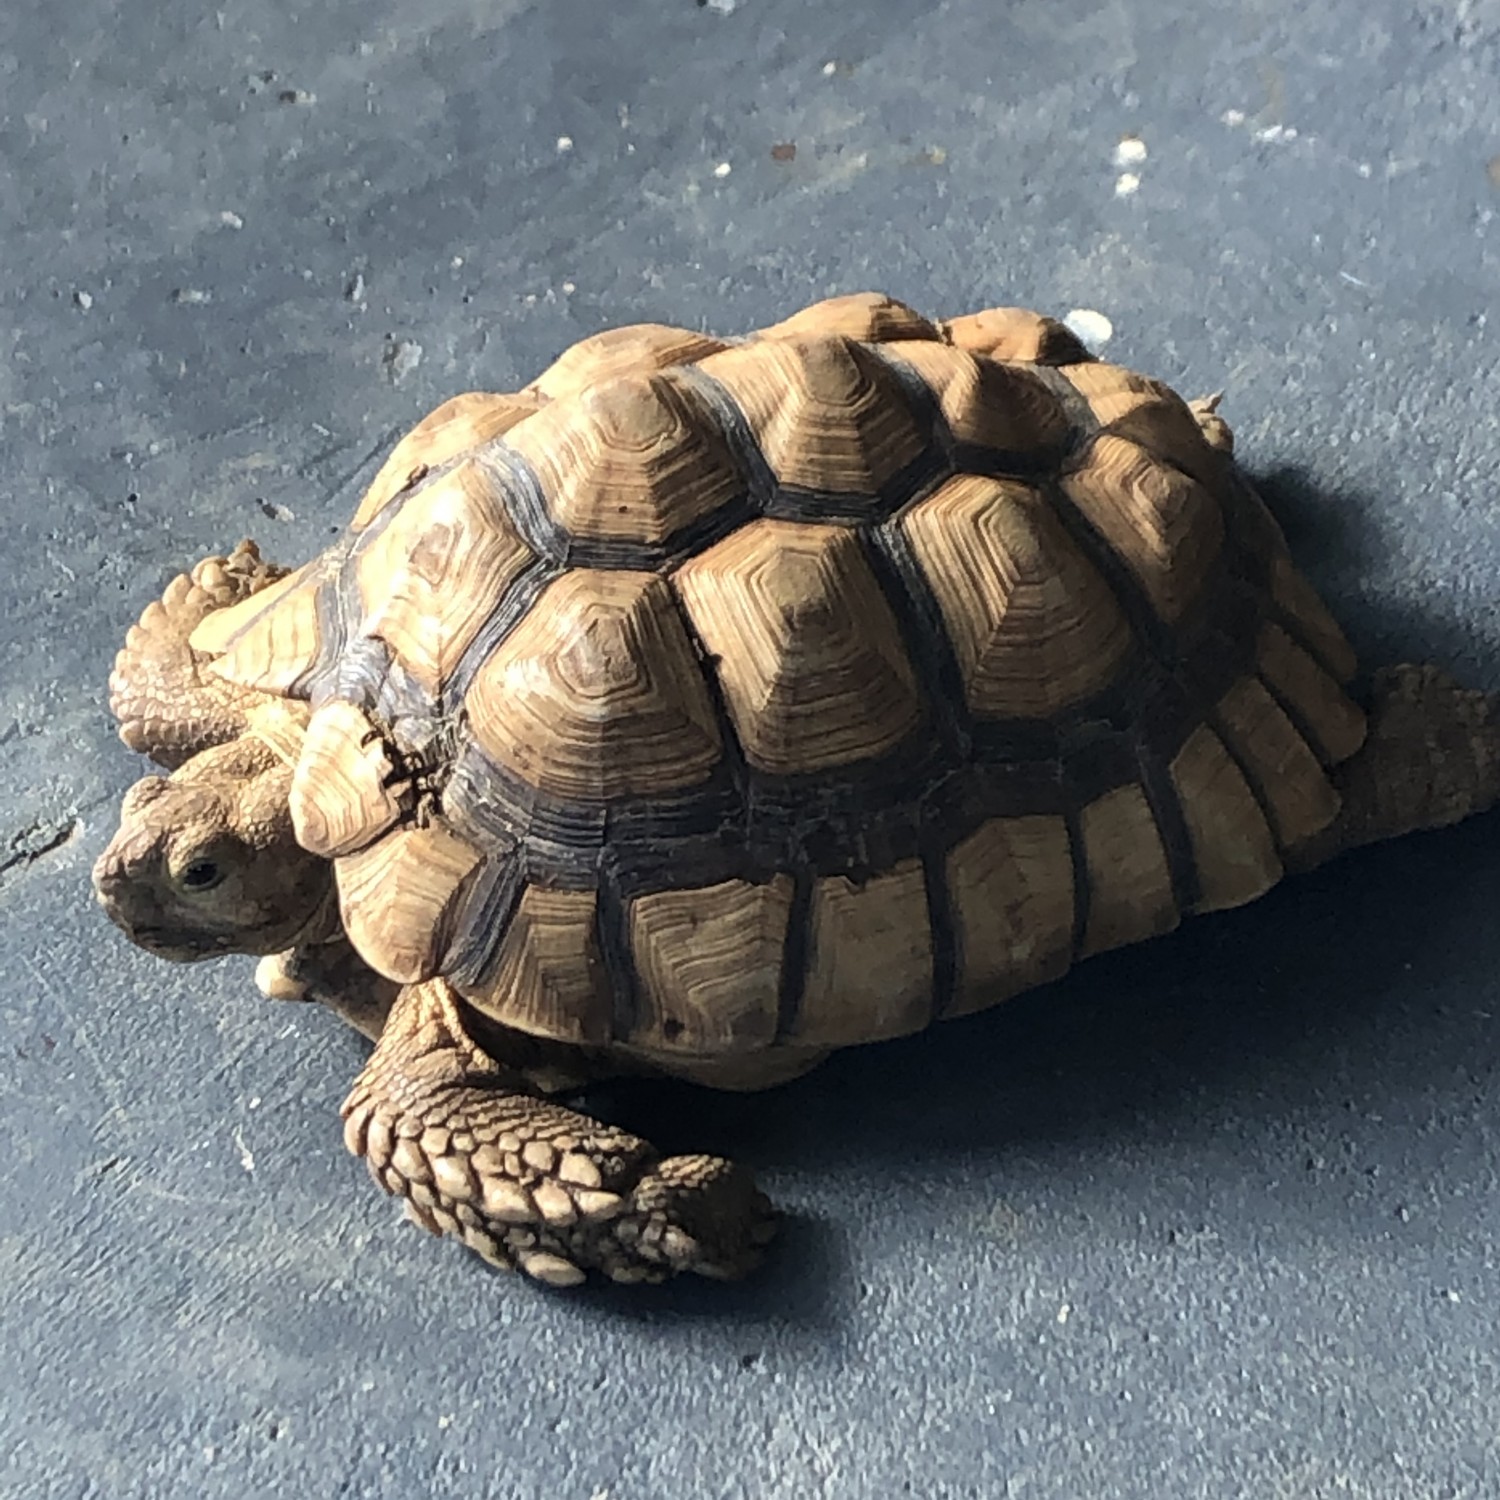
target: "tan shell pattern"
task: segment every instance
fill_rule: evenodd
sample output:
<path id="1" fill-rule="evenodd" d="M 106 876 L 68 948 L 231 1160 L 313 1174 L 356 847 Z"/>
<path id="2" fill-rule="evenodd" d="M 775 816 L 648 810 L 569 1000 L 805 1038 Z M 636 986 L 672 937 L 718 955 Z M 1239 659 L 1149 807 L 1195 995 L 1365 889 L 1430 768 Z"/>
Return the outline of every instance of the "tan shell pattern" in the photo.
<path id="1" fill-rule="evenodd" d="M 339 545 L 276 588 L 205 624 L 202 644 L 233 679 L 310 699 L 316 708 L 293 798 L 300 838 L 335 860 L 346 923 L 370 963 L 404 982 L 441 972 L 500 1022 L 565 1040 L 702 1059 L 783 1046 L 822 1048 L 899 1035 L 1057 977 L 1080 957 L 1168 931 L 1186 914 L 1250 901 L 1280 877 L 1284 856 L 1325 827 L 1339 806 L 1326 771 L 1359 747 L 1364 721 L 1341 687 L 1355 670 L 1351 651 L 1227 453 L 1227 430 L 1157 382 L 1091 358 L 1059 323 L 1013 307 L 932 323 L 892 299 L 869 293 L 819 303 L 750 338 L 722 339 L 660 325 L 614 329 L 576 345 L 520 394 L 457 396 L 418 425 L 392 452 Z"/>

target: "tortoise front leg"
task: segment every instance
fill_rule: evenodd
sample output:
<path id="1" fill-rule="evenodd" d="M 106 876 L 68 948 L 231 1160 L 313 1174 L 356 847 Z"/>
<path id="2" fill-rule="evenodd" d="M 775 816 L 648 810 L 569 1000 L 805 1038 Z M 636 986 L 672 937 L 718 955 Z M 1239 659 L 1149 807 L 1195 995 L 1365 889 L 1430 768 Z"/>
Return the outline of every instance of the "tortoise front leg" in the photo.
<path id="1" fill-rule="evenodd" d="M 288 949 L 261 959 L 255 973 L 257 987 L 268 1000 L 321 1004 L 374 1043 L 379 1041 L 402 986 L 371 969 L 341 929 L 329 940 Z M 502 1067 L 520 1073 L 533 1090 L 550 1096 L 575 1091 L 586 1085 L 633 1071 L 646 1072 L 645 1066 L 633 1067 L 616 1054 L 531 1036 L 475 1017 L 475 1033 L 482 1041 L 482 1050 Z"/>
<path id="2" fill-rule="evenodd" d="M 119 722 L 121 739 L 133 750 L 143 753 L 167 769 L 175 769 L 203 749 L 233 740 L 244 730 L 252 710 L 268 701 L 268 695 L 243 688 L 202 670 L 208 658 L 192 649 L 188 637 L 208 615 L 246 600 L 285 575 L 287 570 L 263 560 L 254 544 L 246 540 L 227 557 L 210 557 L 171 581 L 160 599 L 146 607 L 116 659 L 109 683 L 111 711 Z"/>
<path id="3" fill-rule="evenodd" d="M 1500 698 L 1463 687 L 1438 667 L 1403 664 L 1377 672 L 1372 685 L 1366 743 L 1334 776 L 1342 797 L 1342 810 L 1331 827 L 1297 851 L 1296 865 L 1306 869 L 1349 849 L 1423 829 L 1443 827 L 1489 809 L 1500 800 Z"/>
<path id="4" fill-rule="evenodd" d="M 574 1285 L 595 1269 L 620 1282 L 655 1281 L 686 1271 L 721 1279 L 735 1279 L 754 1267 L 772 1231 L 771 1207 L 747 1174 L 724 1159 L 700 1155 L 661 1159 L 648 1142 L 537 1096 L 519 1072 L 502 1066 L 470 1038 L 457 997 L 443 980 L 405 987 L 392 1010 L 379 1043 L 343 1108 L 346 1145 L 365 1159 L 378 1185 L 407 1199 L 411 1216 L 433 1232 L 454 1235 L 490 1262 L 558 1286 Z"/>

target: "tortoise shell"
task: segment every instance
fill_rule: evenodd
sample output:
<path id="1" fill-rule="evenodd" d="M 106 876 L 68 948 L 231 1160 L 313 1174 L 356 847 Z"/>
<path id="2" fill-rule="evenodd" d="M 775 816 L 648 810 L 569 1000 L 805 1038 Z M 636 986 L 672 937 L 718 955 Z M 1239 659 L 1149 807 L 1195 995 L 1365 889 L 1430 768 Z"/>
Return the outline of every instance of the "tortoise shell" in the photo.
<path id="1" fill-rule="evenodd" d="M 1166 932 L 1184 916 L 1255 898 L 1339 808 L 1328 771 L 1360 746 L 1364 719 L 1343 689 L 1356 664 L 1337 626 L 1290 562 L 1278 529 L 1227 455 L 1227 428 L 1156 381 L 1090 357 L 1061 324 L 1007 308 L 936 323 L 874 294 L 825 301 L 744 340 L 654 325 L 615 329 L 579 343 L 519 394 L 461 394 L 429 415 L 391 453 L 338 544 L 270 590 L 204 623 L 193 641 L 234 682 L 310 701 L 313 711 L 292 794 L 299 839 L 335 861 L 345 925 L 370 964 L 403 983 L 442 974 L 488 1016 L 532 1034 L 680 1059 L 830 1047 L 904 1034 L 1059 976 L 1080 957 Z"/>

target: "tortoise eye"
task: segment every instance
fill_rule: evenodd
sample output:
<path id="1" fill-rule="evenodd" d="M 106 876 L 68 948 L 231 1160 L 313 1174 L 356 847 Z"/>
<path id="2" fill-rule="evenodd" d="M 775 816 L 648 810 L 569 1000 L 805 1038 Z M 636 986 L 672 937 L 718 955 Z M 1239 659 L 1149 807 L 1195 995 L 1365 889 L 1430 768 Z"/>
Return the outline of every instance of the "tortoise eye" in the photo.
<path id="1" fill-rule="evenodd" d="M 223 877 L 223 872 L 213 860 L 200 859 L 192 862 L 181 872 L 180 883 L 185 889 L 197 892 L 205 891 L 217 885 Z"/>

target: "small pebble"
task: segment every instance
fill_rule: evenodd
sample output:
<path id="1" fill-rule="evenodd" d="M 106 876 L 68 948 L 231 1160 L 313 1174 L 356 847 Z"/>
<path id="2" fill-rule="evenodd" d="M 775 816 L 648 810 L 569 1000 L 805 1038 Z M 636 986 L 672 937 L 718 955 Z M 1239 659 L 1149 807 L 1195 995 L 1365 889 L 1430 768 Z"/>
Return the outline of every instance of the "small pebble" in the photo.
<path id="1" fill-rule="evenodd" d="M 383 357 L 387 375 L 393 385 L 400 385 L 420 365 L 424 351 L 421 344 L 413 340 L 400 340 L 388 339 Z"/>
<path id="2" fill-rule="evenodd" d="M 1125 197 L 1133 195 L 1138 191 L 1141 179 L 1136 173 L 1126 172 L 1119 175 L 1116 180 L 1115 187 L 1115 196 L 1120 197 Z"/>
<path id="3" fill-rule="evenodd" d="M 1119 167 L 1137 166 L 1147 160 L 1148 150 L 1144 141 L 1135 136 L 1126 136 L 1119 141 L 1114 150 L 1114 164 Z"/>
<path id="4" fill-rule="evenodd" d="M 1114 331 L 1112 323 L 1108 317 L 1094 309 L 1071 309 L 1063 319 L 1063 323 L 1092 353 L 1097 354 L 1111 339 Z"/>
<path id="5" fill-rule="evenodd" d="M 209 291 L 193 288 L 178 288 L 172 292 L 172 302 L 181 305 L 203 305 L 212 302 L 212 295 Z"/>
<path id="6" fill-rule="evenodd" d="M 346 299 L 352 302 L 360 302 L 364 300 L 366 291 L 365 279 L 361 272 L 356 272 L 346 284 L 344 295 Z"/>
<path id="7" fill-rule="evenodd" d="M 728 177 L 732 171 L 732 165 L 728 162 L 721 162 L 715 166 L 713 174 L 715 177 L 720 179 Z"/>
<path id="8" fill-rule="evenodd" d="M 229 228 L 237 230 L 244 228 L 244 220 L 239 214 L 231 210 L 223 210 L 219 216 L 221 224 Z"/>
<path id="9" fill-rule="evenodd" d="M 558 153 L 564 154 L 573 150 L 574 144 L 572 137 L 565 135 L 560 135 L 556 140 L 556 149 Z"/>
<path id="10" fill-rule="evenodd" d="M 87 312 L 92 308 L 94 299 L 89 292 L 82 290 L 76 290 L 73 295 L 74 304 L 81 310 Z"/>

